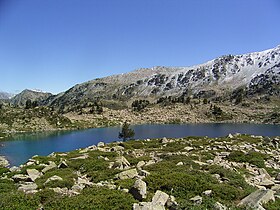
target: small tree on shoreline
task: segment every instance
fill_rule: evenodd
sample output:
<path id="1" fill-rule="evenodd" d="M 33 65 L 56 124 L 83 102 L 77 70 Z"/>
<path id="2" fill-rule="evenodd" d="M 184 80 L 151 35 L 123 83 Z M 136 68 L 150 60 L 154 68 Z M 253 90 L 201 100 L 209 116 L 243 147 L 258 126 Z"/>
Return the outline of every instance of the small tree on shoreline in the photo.
<path id="1" fill-rule="evenodd" d="M 133 129 L 129 128 L 129 126 L 130 126 L 128 122 L 126 121 L 123 125 L 121 132 L 119 132 L 119 136 L 117 136 L 121 139 L 123 139 L 123 141 L 127 141 L 125 140 L 130 139 L 134 137 L 135 133 Z"/>

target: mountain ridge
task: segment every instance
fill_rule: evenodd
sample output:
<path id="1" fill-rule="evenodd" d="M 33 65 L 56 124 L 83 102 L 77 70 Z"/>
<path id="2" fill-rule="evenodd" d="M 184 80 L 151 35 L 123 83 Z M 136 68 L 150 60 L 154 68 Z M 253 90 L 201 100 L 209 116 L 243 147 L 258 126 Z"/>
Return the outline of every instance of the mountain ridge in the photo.
<path id="1" fill-rule="evenodd" d="M 251 96 L 257 94 L 279 95 L 280 67 L 280 44 L 277 47 L 259 52 L 254 52 L 241 55 L 225 55 L 201 64 L 188 67 L 172 67 L 158 66 L 150 68 L 142 68 L 126 73 L 109 76 L 88 81 L 74 86 L 65 92 L 48 99 L 45 103 L 51 106 L 59 106 L 75 104 L 81 101 L 102 100 L 112 100 L 127 101 L 140 98 L 155 100 L 162 97 L 169 97 L 192 96 L 202 98 L 215 98 L 227 95 L 228 98 L 235 91 L 239 89 L 244 89 L 244 95 Z"/>

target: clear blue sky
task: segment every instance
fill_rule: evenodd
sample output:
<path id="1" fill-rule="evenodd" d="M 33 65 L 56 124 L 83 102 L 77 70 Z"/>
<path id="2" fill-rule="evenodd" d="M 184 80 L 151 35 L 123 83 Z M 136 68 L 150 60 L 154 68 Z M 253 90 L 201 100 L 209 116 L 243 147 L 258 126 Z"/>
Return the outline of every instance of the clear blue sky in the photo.
<path id="1" fill-rule="evenodd" d="M 26 88 L 35 88 L 54 93 L 64 91 L 76 84 L 100 77 L 131 71 L 141 67 L 166 66 L 187 66 L 199 64 L 225 54 L 239 54 L 263 50 L 274 47 L 280 44 L 280 0 L 274 0 L 23 0 L 0 0 L 0 91 L 18 92 Z"/>

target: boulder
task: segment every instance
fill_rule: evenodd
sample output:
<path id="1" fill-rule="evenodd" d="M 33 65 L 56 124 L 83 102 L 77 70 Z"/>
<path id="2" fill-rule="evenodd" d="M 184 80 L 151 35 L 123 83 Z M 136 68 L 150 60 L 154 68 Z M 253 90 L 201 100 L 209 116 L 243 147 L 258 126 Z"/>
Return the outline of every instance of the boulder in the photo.
<path id="1" fill-rule="evenodd" d="M 6 158 L 2 156 L 0 156 L 0 167 L 7 167 L 9 164 L 8 160 L 6 160 Z"/>
<path id="2" fill-rule="evenodd" d="M 83 154 L 83 155 L 73 158 L 70 159 L 72 160 L 81 160 L 86 159 L 90 156 L 87 154 Z"/>
<path id="3" fill-rule="evenodd" d="M 117 145 L 119 146 L 115 146 L 111 148 L 111 151 L 114 152 L 119 152 L 124 150 L 125 148 L 121 146 Z"/>
<path id="4" fill-rule="evenodd" d="M 134 203 L 133 206 L 133 210 L 165 210 L 164 206 L 158 204 L 154 204 L 151 202 L 142 202 L 140 203 Z"/>
<path id="5" fill-rule="evenodd" d="M 138 162 L 136 167 L 139 169 L 143 167 L 143 165 L 144 167 L 146 163 L 144 162 L 146 161 L 140 161 Z"/>
<path id="6" fill-rule="evenodd" d="M 227 137 L 232 139 L 234 137 L 230 132 Z"/>
<path id="7" fill-rule="evenodd" d="M 268 173 L 264 168 L 259 168 L 261 169 L 258 169 L 259 174 L 266 179 L 271 180 L 271 177 Z"/>
<path id="8" fill-rule="evenodd" d="M 267 179 L 266 179 L 262 180 L 262 181 L 258 183 L 258 185 L 263 186 L 267 188 L 270 188 L 276 184 L 272 181 Z"/>
<path id="9" fill-rule="evenodd" d="M 169 142 L 167 138 L 165 136 L 161 141 L 161 143 L 165 144 Z"/>
<path id="10" fill-rule="evenodd" d="M 64 161 L 63 161 L 59 163 L 58 167 L 59 169 L 62 168 L 67 168 L 68 166 L 68 164 Z"/>
<path id="11" fill-rule="evenodd" d="M 278 173 L 278 174 L 275 178 L 275 180 L 280 181 L 280 173 Z"/>
<path id="12" fill-rule="evenodd" d="M 19 188 L 18 189 L 18 190 L 23 192 L 27 194 L 37 193 L 35 192 L 37 192 L 37 188 L 38 188 L 37 184 L 36 184 L 32 182 L 28 182 L 24 184 L 21 184 Z"/>
<path id="13" fill-rule="evenodd" d="M 238 205 L 239 206 L 246 206 L 250 208 L 262 208 L 262 206 L 261 205 L 266 203 L 270 201 L 275 201 L 274 192 L 271 190 L 264 189 L 260 189 L 252 193 L 246 197 L 242 199 Z"/>
<path id="14" fill-rule="evenodd" d="M 85 185 L 81 184 L 76 184 L 72 186 L 71 189 L 75 192 L 76 192 L 80 193 L 85 187 Z"/>
<path id="15" fill-rule="evenodd" d="M 189 151 L 187 152 L 194 150 L 194 148 L 189 146 L 188 146 L 184 148 L 184 150 Z"/>
<path id="16" fill-rule="evenodd" d="M 42 174 L 42 173 L 35 169 L 28 169 L 26 170 L 27 174 L 33 182 L 38 178 L 43 175 Z"/>
<path id="17" fill-rule="evenodd" d="M 41 171 L 44 173 L 45 173 L 50 170 L 57 167 L 58 166 L 54 163 L 56 162 L 50 161 L 49 160 L 49 165 L 48 165 Z"/>
<path id="18" fill-rule="evenodd" d="M 199 205 L 202 204 L 202 197 L 197 195 L 197 196 L 194 197 L 190 199 L 195 205 Z"/>
<path id="19" fill-rule="evenodd" d="M 132 179 L 136 177 L 137 175 L 138 177 L 138 173 L 136 169 L 129 169 L 131 170 L 127 170 L 120 173 L 116 175 L 116 178 L 119 179 L 123 180 L 124 179 Z"/>
<path id="20" fill-rule="evenodd" d="M 139 170 L 139 175 L 145 177 L 149 176 L 150 174 L 151 173 L 145 170 Z"/>
<path id="21" fill-rule="evenodd" d="M 178 209 L 178 204 L 175 199 L 175 197 L 171 195 L 170 197 L 169 195 L 169 197 L 166 204 L 167 208 L 171 210 L 175 210 Z"/>
<path id="22" fill-rule="evenodd" d="M 212 192 L 212 190 L 207 190 L 202 193 L 206 196 L 211 196 Z"/>
<path id="23" fill-rule="evenodd" d="M 152 199 L 152 203 L 156 205 L 159 205 L 164 206 L 166 203 L 169 197 L 169 195 L 164 192 L 163 192 L 159 190 L 158 189 Z"/>
<path id="24" fill-rule="evenodd" d="M 69 193 L 68 188 L 64 187 L 64 188 L 55 187 L 57 188 L 50 188 L 50 189 L 59 194 L 66 195 Z"/>
<path id="25" fill-rule="evenodd" d="M 175 165 L 180 166 L 185 164 L 183 162 L 179 162 Z"/>
<path id="26" fill-rule="evenodd" d="M 121 157 L 117 157 L 115 162 L 114 163 L 113 168 L 122 170 L 125 169 L 129 168 L 130 164 L 124 156 L 119 156 Z"/>
<path id="27" fill-rule="evenodd" d="M 105 143 L 103 142 L 99 142 L 97 145 L 97 147 L 104 147 L 105 145 Z"/>
<path id="28" fill-rule="evenodd" d="M 216 210 L 227 210 L 227 207 L 218 202 L 217 201 L 214 205 L 213 209 Z"/>
<path id="29" fill-rule="evenodd" d="M 16 166 L 14 166 L 8 169 L 12 172 L 19 172 L 20 170 L 20 168 Z"/>
<path id="30" fill-rule="evenodd" d="M 134 184 L 132 188 L 131 188 L 129 192 L 132 194 L 134 198 L 140 201 L 142 201 L 145 197 L 146 199 L 147 193 L 147 187 L 145 182 L 140 179 L 137 179 Z"/>
<path id="31" fill-rule="evenodd" d="M 27 175 L 19 174 L 17 174 L 13 176 L 12 179 L 16 182 L 27 182 L 32 181 L 30 177 Z"/>
<path id="32" fill-rule="evenodd" d="M 56 175 L 53 176 L 47 179 L 45 183 L 43 184 L 47 184 L 48 182 L 55 181 L 60 181 L 64 180 L 60 177 Z"/>

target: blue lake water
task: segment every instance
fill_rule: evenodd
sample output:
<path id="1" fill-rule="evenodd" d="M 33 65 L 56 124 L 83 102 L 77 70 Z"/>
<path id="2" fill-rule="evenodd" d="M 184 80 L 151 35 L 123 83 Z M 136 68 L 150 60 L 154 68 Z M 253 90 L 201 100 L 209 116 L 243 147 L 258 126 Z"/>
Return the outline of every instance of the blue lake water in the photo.
<path id="1" fill-rule="evenodd" d="M 120 127 L 110 127 L 106 128 L 97 128 L 85 130 L 66 132 L 38 133 L 19 135 L 15 136 L 13 140 L 5 141 L 0 142 L 0 155 L 5 155 L 10 162 L 11 166 L 15 165 L 19 165 L 25 162 L 34 155 L 47 155 L 53 152 L 65 152 L 92 145 L 102 141 L 107 143 L 118 140 L 118 134 L 120 130 Z M 230 133 L 238 133 L 259 135 L 268 136 L 280 136 L 280 125 L 248 124 L 217 124 L 213 123 L 211 124 L 193 124 L 169 125 L 137 125 L 132 127 L 135 131 L 135 139 L 171 137 L 177 138 L 189 136 L 200 136 L 219 137 L 228 135 Z"/>

